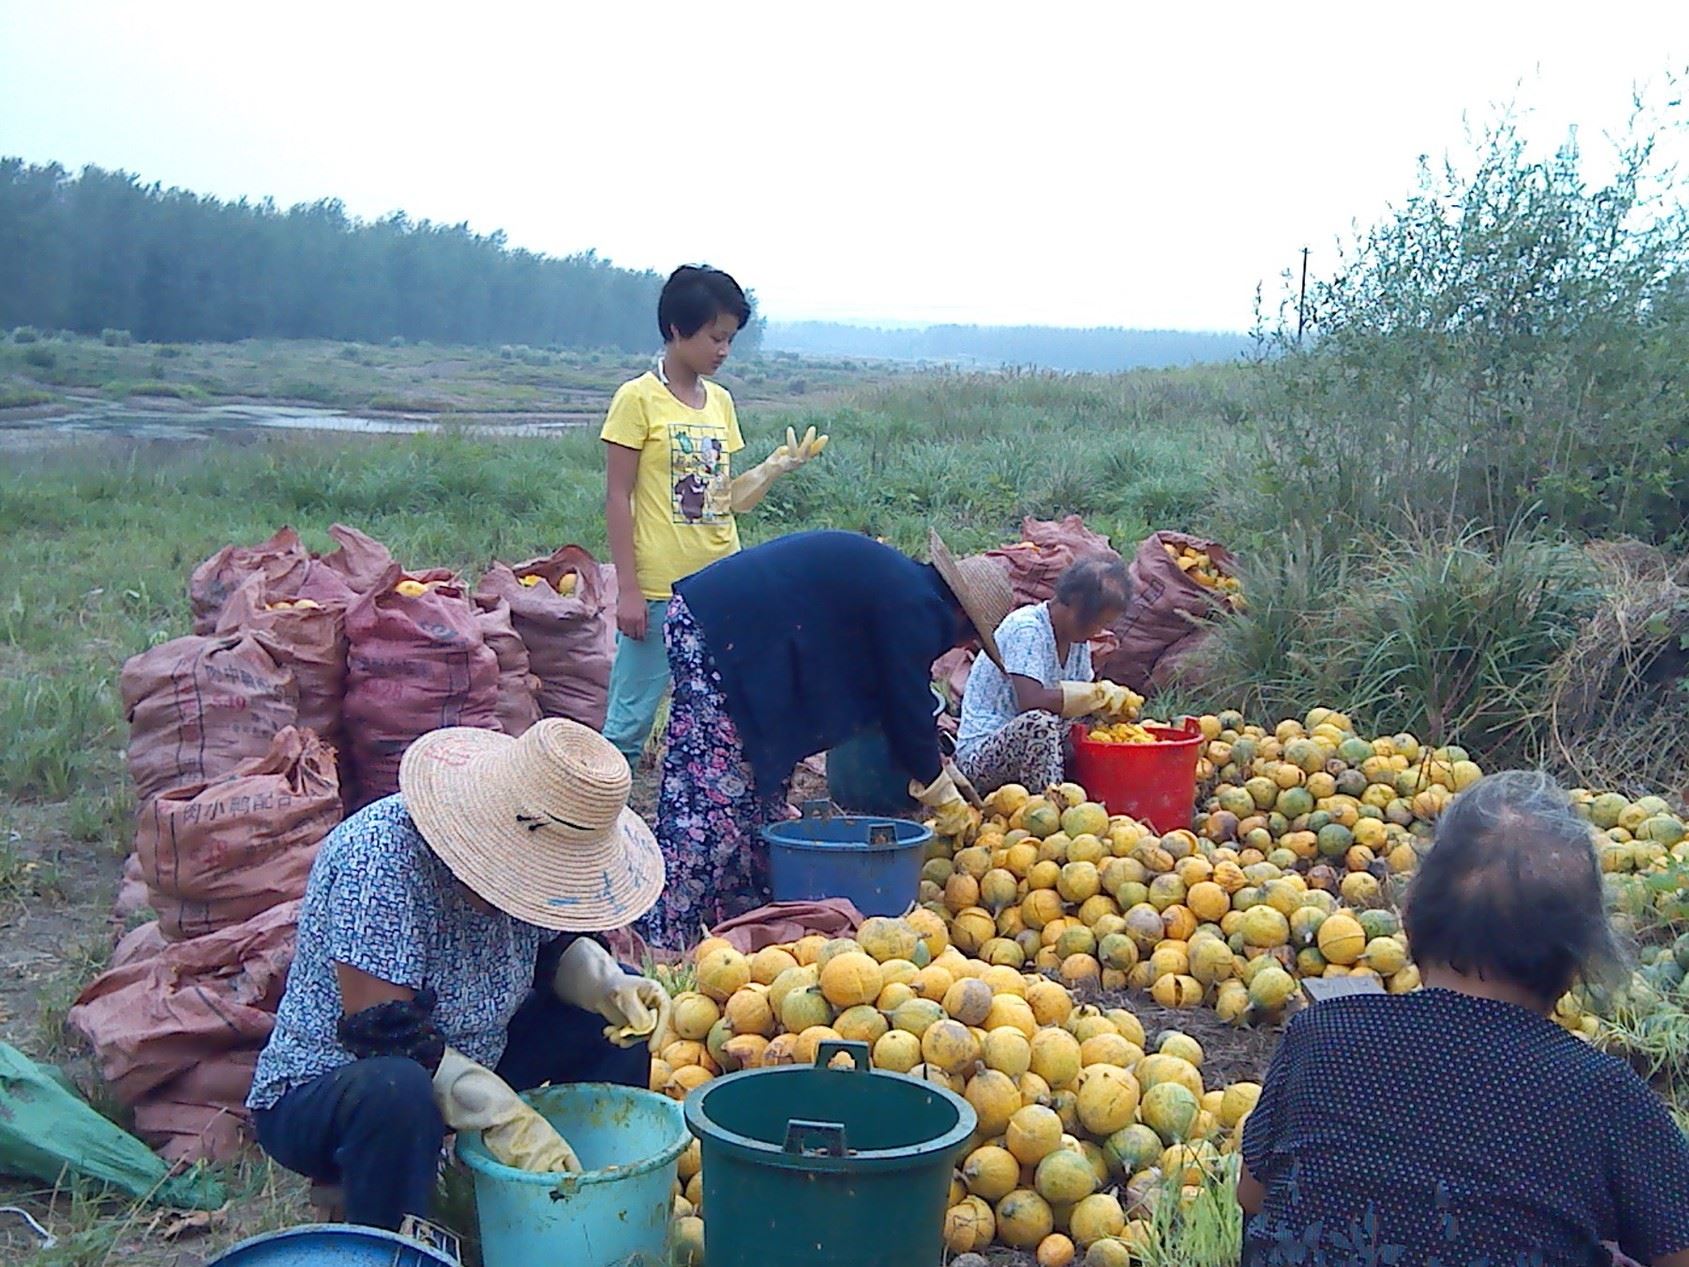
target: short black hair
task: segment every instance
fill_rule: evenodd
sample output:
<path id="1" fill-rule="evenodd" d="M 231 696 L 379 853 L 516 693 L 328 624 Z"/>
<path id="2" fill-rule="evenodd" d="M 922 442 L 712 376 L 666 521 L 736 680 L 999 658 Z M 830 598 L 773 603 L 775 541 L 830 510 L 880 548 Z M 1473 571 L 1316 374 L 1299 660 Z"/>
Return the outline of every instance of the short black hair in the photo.
<path id="1" fill-rule="evenodd" d="M 1548 775 L 1534 771 L 1507 771 L 1484 777 L 1459 794 L 1441 813 L 1432 844 L 1410 886 L 1403 918 L 1414 958 L 1422 964 L 1440 964 L 1463 974 L 1508 982 L 1549 1005 L 1579 982 L 1597 988 L 1617 981 L 1624 974 L 1624 956 L 1606 916 L 1601 873 L 1591 825 L 1576 814 L 1564 789 Z"/>
<path id="2" fill-rule="evenodd" d="M 667 280 L 659 298 L 657 319 L 662 340 L 667 343 L 675 329 L 682 338 L 689 338 L 720 314 L 726 313 L 736 317 L 741 331 L 749 324 L 752 313 L 751 302 L 735 279 L 724 271 L 707 266 L 684 265 L 675 270 Z"/>
<path id="3" fill-rule="evenodd" d="M 1063 571 L 1056 582 L 1054 598 L 1063 605 L 1074 609 L 1082 621 L 1095 621 L 1107 612 L 1124 613 L 1132 598 L 1132 584 L 1125 564 L 1118 556 L 1094 555 L 1076 561 Z"/>

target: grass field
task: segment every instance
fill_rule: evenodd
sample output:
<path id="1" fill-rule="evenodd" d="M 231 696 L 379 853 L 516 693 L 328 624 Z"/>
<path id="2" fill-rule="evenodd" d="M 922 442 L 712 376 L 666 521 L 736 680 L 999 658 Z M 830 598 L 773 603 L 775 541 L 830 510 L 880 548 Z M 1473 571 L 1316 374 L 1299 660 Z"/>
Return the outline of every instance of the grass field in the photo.
<path id="1" fill-rule="evenodd" d="M 0 1036 L 38 1058 L 64 1061 L 93 1088 L 62 1028 L 66 1007 L 110 953 L 109 902 L 132 834 L 116 676 L 125 657 L 189 630 L 185 577 L 198 561 L 228 541 L 253 542 L 290 523 L 316 548 L 328 548 L 327 526 L 341 520 L 382 538 L 407 565 L 456 567 L 474 578 L 490 560 L 523 558 L 571 540 L 604 551 L 601 452 L 592 429 L 551 440 L 267 434 L 226 445 L 86 441 L 21 455 L 0 470 L 0 759 Z M 1215 370 L 1099 378 L 914 376 L 893 379 L 839 368 L 831 380 L 772 361 L 741 365 L 741 414 L 752 457 L 761 458 L 788 424 L 827 430 L 834 440 L 823 460 L 781 484 L 742 526 L 749 541 L 799 528 L 829 526 L 867 531 L 914 550 L 934 523 L 962 550 L 1016 538 L 1021 517 L 1081 512 L 1093 527 L 1130 542 L 1152 527 L 1210 528 L 1215 463 L 1225 451 L 1238 408 L 1235 376 Z M 529 375 L 571 375 L 597 394 L 640 364 L 526 366 L 480 352 L 362 348 L 371 364 L 342 355 L 332 344 L 190 349 L 163 361 L 165 373 L 205 394 L 292 398 L 285 374 L 328 383 L 316 401 L 354 409 L 382 397 L 529 408 Z M 61 1196 L 56 1211 L 79 1231 L 48 1263 L 104 1263 L 115 1244 L 139 1263 L 197 1263 L 207 1247 L 299 1213 L 299 1185 L 261 1165 L 235 1177 L 250 1199 L 228 1228 L 176 1250 L 151 1229 Z M 0 377 L 13 390 L 64 392 L 158 377 L 158 350 L 77 342 L 56 370 L 70 382 Z M 25 1244 L 0 1223 L 0 1259 Z M 443 388 L 427 385 L 440 364 L 454 366 Z M 794 406 L 789 383 L 810 384 Z M 788 384 L 765 399 L 758 386 Z"/>
<path id="2" fill-rule="evenodd" d="M 650 357 L 614 351 L 588 351 L 507 346 L 495 349 L 403 344 L 382 345 L 306 340 L 266 340 L 224 344 L 108 344 L 96 339 L 61 336 L 27 343 L 0 342 L 0 408 L 47 405 L 77 398 L 205 403 L 226 400 L 256 400 L 320 406 L 356 412 L 426 414 L 447 420 L 529 414 L 599 413 L 613 388 L 648 367 Z M 786 353 L 731 360 L 721 379 L 742 403 L 768 405 L 785 404 L 855 386 L 883 371 L 854 360 L 805 360 Z"/>

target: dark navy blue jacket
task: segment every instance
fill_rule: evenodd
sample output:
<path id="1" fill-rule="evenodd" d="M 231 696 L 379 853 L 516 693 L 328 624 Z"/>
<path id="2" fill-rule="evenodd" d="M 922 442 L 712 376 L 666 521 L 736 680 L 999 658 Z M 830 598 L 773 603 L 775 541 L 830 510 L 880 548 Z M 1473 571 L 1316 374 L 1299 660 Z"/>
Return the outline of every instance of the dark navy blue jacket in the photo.
<path id="1" fill-rule="evenodd" d="M 930 690 L 932 663 L 962 637 L 962 611 L 937 571 L 865 536 L 838 530 L 792 534 L 724 558 L 674 586 L 698 625 L 721 677 L 728 709 L 738 729 L 760 790 L 779 789 L 799 761 L 839 744 L 865 728 L 879 725 L 902 769 L 925 786 L 938 776 L 941 761 Z"/>

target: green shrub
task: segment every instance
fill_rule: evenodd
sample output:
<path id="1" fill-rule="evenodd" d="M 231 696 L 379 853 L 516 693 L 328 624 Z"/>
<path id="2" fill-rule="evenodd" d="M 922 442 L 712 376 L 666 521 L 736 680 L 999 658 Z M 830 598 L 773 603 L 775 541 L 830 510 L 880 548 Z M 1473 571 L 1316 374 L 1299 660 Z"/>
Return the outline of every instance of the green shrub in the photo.
<path id="1" fill-rule="evenodd" d="M 18 326 L 12 331 L 11 340 L 14 344 L 23 345 L 37 343 L 41 337 L 40 333 L 34 326 Z"/>
<path id="2" fill-rule="evenodd" d="M 51 369 L 57 365 L 57 353 L 51 348 L 39 345 L 27 347 L 23 357 L 24 361 L 30 366 L 42 369 Z"/>
<path id="3" fill-rule="evenodd" d="M 1204 692 L 1262 720 L 1301 715 L 1317 703 L 1346 710 L 1368 734 L 1407 730 L 1432 743 L 1459 743 L 1490 763 L 1534 762 L 1544 753 L 1543 703 L 1557 662 L 1598 604 L 1598 581 L 1581 552 L 1518 532 L 1507 538 L 1473 531 L 1357 545 L 1333 552 L 1313 533 L 1256 553 L 1243 565 L 1248 612 L 1222 622 L 1210 653 Z"/>
<path id="4" fill-rule="evenodd" d="M 1334 273 L 1309 286 L 1306 337 L 1298 340 L 1293 299 L 1262 327 L 1268 350 L 1255 378 L 1254 438 L 1226 485 L 1241 495 L 1236 513 L 1261 525 L 1300 524 L 1336 543 L 1373 530 L 1458 532 L 1468 522 L 1503 531 L 1528 523 L 1583 535 L 1633 535 L 1658 542 L 1679 533 L 1689 509 L 1689 449 L 1681 444 L 1689 390 L 1680 370 L 1689 340 L 1689 201 L 1664 159 L 1666 131 L 1684 131 L 1684 107 L 1675 101 L 1661 123 L 1641 116 L 1616 144 L 1617 174 L 1605 183 L 1590 182 L 1574 140 L 1544 159 L 1530 153 L 1510 114 L 1479 135 L 1471 160 L 1423 167 L 1413 196 L 1346 248 Z"/>
<path id="5" fill-rule="evenodd" d="M 102 344 L 109 347 L 124 347 L 131 346 L 133 342 L 132 334 L 126 329 L 104 328 L 101 333 Z"/>

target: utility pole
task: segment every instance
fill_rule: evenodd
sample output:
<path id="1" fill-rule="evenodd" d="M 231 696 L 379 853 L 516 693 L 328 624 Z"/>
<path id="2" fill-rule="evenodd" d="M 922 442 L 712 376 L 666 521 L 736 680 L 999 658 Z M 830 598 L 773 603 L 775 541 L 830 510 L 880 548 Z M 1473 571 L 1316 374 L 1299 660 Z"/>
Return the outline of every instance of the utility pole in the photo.
<path id="1" fill-rule="evenodd" d="M 1298 304 L 1298 319 L 1297 342 L 1300 347 L 1305 321 L 1305 302 L 1309 248 L 1305 247 L 1301 250 L 1302 258 L 1301 280 Z"/>

